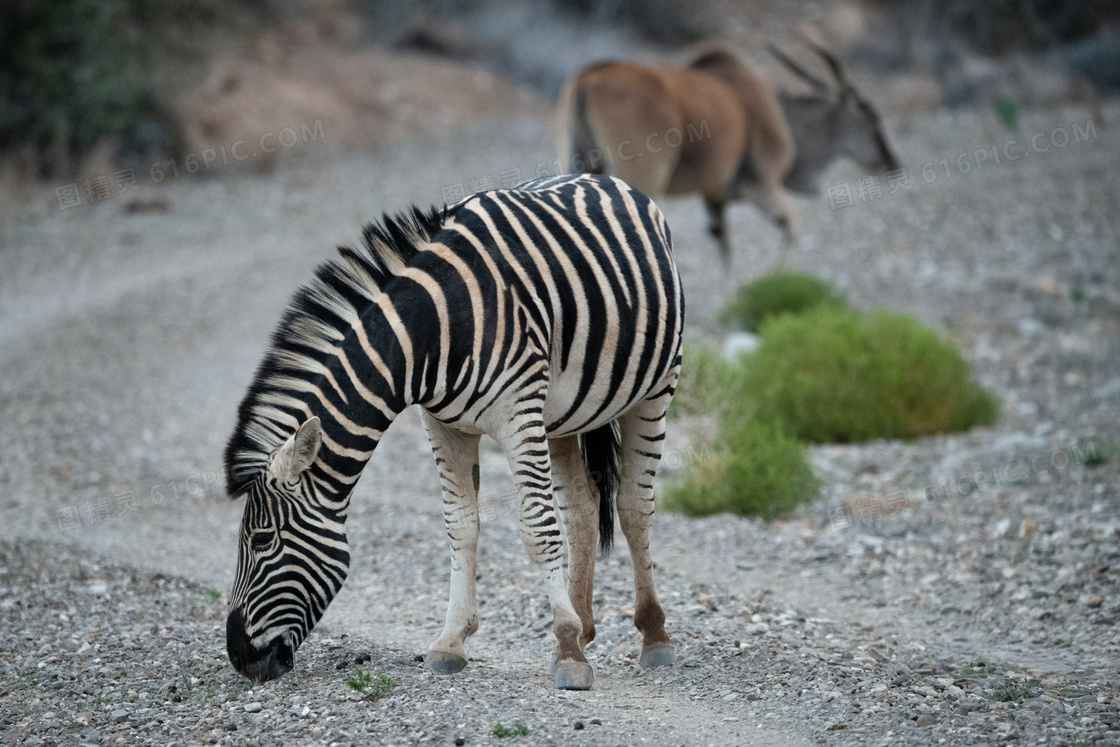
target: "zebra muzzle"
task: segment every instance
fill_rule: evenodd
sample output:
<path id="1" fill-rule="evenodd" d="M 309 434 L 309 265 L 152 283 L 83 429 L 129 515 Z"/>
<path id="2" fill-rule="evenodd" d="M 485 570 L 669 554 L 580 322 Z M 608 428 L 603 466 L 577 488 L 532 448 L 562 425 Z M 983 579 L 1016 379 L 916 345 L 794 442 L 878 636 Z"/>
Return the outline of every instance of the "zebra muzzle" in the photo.
<path id="1" fill-rule="evenodd" d="M 254 647 L 246 629 L 246 621 L 241 611 L 235 608 L 231 611 L 227 620 L 227 652 L 231 663 L 237 672 L 258 683 L 278 678 L 290 671 L 294 665 L 295 646 L 293 642 L 294 637 L 289 631 L 278 635 L 262 648 Z"/>

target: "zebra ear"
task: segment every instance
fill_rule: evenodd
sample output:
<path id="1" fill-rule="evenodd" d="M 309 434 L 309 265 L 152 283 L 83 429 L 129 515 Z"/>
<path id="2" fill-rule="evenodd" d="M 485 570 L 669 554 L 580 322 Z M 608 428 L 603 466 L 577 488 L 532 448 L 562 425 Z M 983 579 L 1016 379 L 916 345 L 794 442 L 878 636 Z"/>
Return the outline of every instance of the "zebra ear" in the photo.
<path id="1" fill-rule="evenodd" d="M 280 448 L 275 455 L 271 468 L 272 472 L 279 478 L 286 481 L 294 481 L 314 462 L 322 442 L 322 427 L 319 417 L 312 417 L 302 424 L 297 431 Z"/>

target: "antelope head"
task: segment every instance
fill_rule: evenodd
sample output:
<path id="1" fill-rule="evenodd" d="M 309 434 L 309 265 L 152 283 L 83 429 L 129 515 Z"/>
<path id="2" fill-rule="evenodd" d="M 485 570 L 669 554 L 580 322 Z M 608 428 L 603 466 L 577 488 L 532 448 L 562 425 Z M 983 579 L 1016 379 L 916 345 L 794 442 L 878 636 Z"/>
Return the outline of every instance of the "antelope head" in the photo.
<path id="1" fill-rule="evenodd" d="M 868 172 L 891 171 L 901 168 L 901 164 L 887 140 L 881 118 L 875 106 L 859 92 L 849 78 L 839 60 L 830 52 L 810 42 L 809 47 L 822 58 L 832 74 L 835 84 L 827 83 L 772 44 L 769 48 L 772 54 L 795 75 L 809 84 L 813 90 L 813 98 L 827 104 L 827 119 L 833 139 L 830 150 L 832 156 L 844 156 L 853 160 Z M 807 149 L 808 144 L 798 137 L 798 150 Z M 791 126 L 798 135 L 797 122 L 791 121 Z M 828 164 L 820 164 L 821 171 Z"/>

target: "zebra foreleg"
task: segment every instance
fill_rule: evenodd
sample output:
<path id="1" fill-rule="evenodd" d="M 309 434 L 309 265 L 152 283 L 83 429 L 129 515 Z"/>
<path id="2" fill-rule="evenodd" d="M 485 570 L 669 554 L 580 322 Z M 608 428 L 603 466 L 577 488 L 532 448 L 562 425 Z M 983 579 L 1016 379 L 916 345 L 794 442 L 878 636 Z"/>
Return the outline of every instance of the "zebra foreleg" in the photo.
<path id="1" fill-rule="evenodd" d="M 478 490 L 478 448 L 480 437 L 452 430 L 425 413 L 423 417 L 441 480 L 443 513 L 451 555 L 450 594 L 444 629 L 438 639 L 429 647 L 425 662 L 436 673 L 447 674 L 459 672 L 468 665 L 463 643 L 478 627 L 476 596 L 476 552 L 479 533 Z"/>
<path id="2" fill-rule="evenodd" d="M 553 492 L 550 456 L 543 419 L 543 403 L 534 413 L 523 409 L 504 430 L 504 435 L 498 439 L 508 457 L 519 499 L 519 524 L 522 541 L 531 560 L 543 574 L 553 614 L 558 653 L 554 675 L 556 688 L 585 690 L 592 686 L 594 677 L 580 644 L 582 625 L 569 596 L 564 567 L 565 546 L 556 514 Z"/>
<path id="3" fill-rule="evenodd" d="M 642 669 L 672 665 L 675 661 L 675 650 L 664 627 L 665 615 L 659 602 L 653 581 L 653 567 L 649 539 L 649 528 L 654 509 L 653 481 L 662 454 L 665 430 L 665 414 L 675 383 L 675 372 L 671 382 L 656 395 L 640 403 L 619 419 L 622 454 L 621 480 L 617 502 L 618 519 L 631 553 L 636 595 L 634 623 L 643 636 L 643 646 L 639 664 Z"/>

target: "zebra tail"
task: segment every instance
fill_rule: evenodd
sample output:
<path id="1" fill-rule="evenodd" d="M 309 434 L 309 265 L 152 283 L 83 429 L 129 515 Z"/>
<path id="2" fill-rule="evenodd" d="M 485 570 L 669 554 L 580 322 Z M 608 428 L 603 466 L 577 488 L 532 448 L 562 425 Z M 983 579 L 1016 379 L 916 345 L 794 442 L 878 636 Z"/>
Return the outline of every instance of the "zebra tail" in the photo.
<path id="1" fill-rule="evenodd" d="M 582 435 L 581 440 L 582 455 L 590 473 L 591 479 L 598 489 L 600 502 L 599 511 L 599 548 L 602 555 L 609 555 L 613 545 L 614 521 L 614 497 L 620 482 L 620 459 L 621 447 L 619 434 L 613 421 Z"/>

